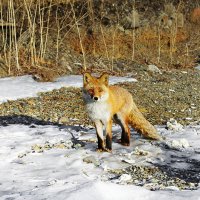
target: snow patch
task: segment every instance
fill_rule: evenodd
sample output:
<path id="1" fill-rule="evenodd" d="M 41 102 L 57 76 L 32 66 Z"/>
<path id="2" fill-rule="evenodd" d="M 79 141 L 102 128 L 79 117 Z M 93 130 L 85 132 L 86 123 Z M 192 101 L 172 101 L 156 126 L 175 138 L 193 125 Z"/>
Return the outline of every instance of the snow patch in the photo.
<path id="1" fill-rule="evenodd" d="M 167 123 L 167 128 L 174 131 L 181 131 L 183 129 L 183 125 L 182 125 L 175 120 L 176 119 L 171 118 Z"/>
<path id="2" fill-rule="evenodd" d="M 108 172 L 111 170 L 116 170 L 125 168 L 133 164 L 140 165 L 142 164 L 147 165 L 151 162 L 170 163 L 170 157 L 166 157 L 171 150 L 162 148 L 153 143 L 149 142 L 132 132 L 130 147 L 125 147 L 113 141 L 113 153 L 100 153 L 95 151 L 97 144 L 89 140 L 81 140 L 85 144 L 77 149 L 73 147 L 75 144 L 65 148 L 61 148 L 56 144 L 64 145 L 73 143 L 72 134 L 79 141 L 79 137 L 83 139 L 82 131 L 89 136 L 87 138 L 96 138 L 95 129 L 81 128 L 77 132 L 77 127 L 71 127 L 70 132 L 65 128 L 61 129 L 55 126 L 43 126 L 35 125 L 35 129 L 24 125 L 10 125 L 5 127 L 0 127 L 0 143 L 4 145 L 0 145 L 0 174 L 1 178 L 0 185 L 0 193 L 1 199 L 12 198 L 17 200 L 26 199 L 67 199 L 71 200 L 76 199 L 94 199 L 98 200 L 107 199 L 113 199 L 118 200 L 123 198 L 132 200 L 134 198 L 140 200 L 145 199 L 152 200 L 157 198 L 167 200 L 172 196 L 174 200 L 185 199 L 198 199 L 200 194 L 200 188 L 196 191 L 179 191 L 174 187 L 168 187 L 162 191 L 152 192 L 142 187 L 138 187 L 133 185 L 128 185 L 132 179 L 130 175 L 125 173 L 116 179 L 112 179 L 112 175 Z M 166 137 L 166 141 L 170 141 L 177 140 L 182 146 L 187 144 L 186 139 L 190 145 L 189 149 L 192 154 L 192 159 L 200 160 L 199 153 L 195 154 L 199 149 L 199 136 L 194 130 L 199 130 L 200 126 L 197 125 L 192 127 L 186 127 L 181 134 L 186 140 L 180 140 L 178 134 L 171 134 L 171 130 L 167 130 L 162 127 L 158 127 L 159 131 Z M 38 145 L 39 150 L 41 149 L 44 151 L 32 151 L 33 145 Z M 113 126 L 116 133 L 120 132 L 119 127 Z M 177 162 L 176 168 L 184 168 L 184 162 L 180 167 Z M 46 144 L 54 146 L 51 148 L 45 148 Z M 177 151 L 176 153 L 177 157 L 183 151 Z M 144 186 L 148 189 L 148 183 Z M 37 134 L 42 131 L 44 134 Z M 186 163 L 185 167 L 189 166 Z"/>
<path id="3" fill-rule="evenodd" d="M 4 78 L 0 79 L 0 90 L 1 88 L 0 97 L 0 103 L 4 102 L 8 100 L 15 100 L 20 98 L 35 97 L 37 96 L 39 92 L 45 92 L 50 91 L 54 89 L 58 89 L 62 87 L 82 87 L 82 76 L 80 75 L 74 75 L 64 76 L 56 79 L 55 82 L 38 82 L 33 79 L 31 75 L 24 75 L 26 76 Z M 111 76 L 109 80 L 110 84 L 115 84 L 119 82 L 136 82 L 137 80 L 133 78 L 127 77 L 119 77 Z"/>

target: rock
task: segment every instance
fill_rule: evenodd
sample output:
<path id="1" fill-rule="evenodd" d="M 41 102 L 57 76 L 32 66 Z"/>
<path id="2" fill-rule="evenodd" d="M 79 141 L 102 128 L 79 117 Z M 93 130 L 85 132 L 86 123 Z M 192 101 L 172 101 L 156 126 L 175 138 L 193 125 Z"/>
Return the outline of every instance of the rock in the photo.
<path id="1" fill-rule="evenodd" d="M 178 187 L 174 186 L 168 186 L 164 188 L 164 190 L 171 191 L 179 191 L 180 189 Z"/>
<path id="2" fill-rule="evenodd" d="M 142 156 L 146 156 L 150 153 L 149 152 L 138 148 L 137 146 L 134 151 L 133 150 L 132 154 Z"/>
<path id="3" fill-rule="evenodd" d="M 79 143 L 78 143 L 74 145 L 75 150 L 76 149 L 79 149 L 83 146 Z"/>
<path id="4" fill-rule="evenodd" d="M 64 143 L 60 143 L 60 144 L 55 145 L 55 148 L 63 149 L 67 148 L 66 147 Z"/>
<path id="5" fill-rule="evenodd" d="M 68 61 L 66 60 L 69 59 L 63 56 L 60 60 L 59 63 L 61 66 L 67 68 L 71 73 L 73 71 Z"/>
<path id="6" fill-rule="evenodd" d="M 121 23 L 124 29 L 132 29 L 136 28 L 140 26 L 140 20 L 139 15 L 136 9 L 133 9 L 131 13 L 132 14 L 130 14 L 123 19 L 122 19 Z"/>
<path id="7" fill-rule="evenodd" d="M 189 183 L 189 186 L 195 188 L 195 183 Z"/>
<path id="8" fill-rule="evenodd" d="M 148 65 L 147 70 L 148 71 L 155 73 L 159 73 L 162 74 L 161 70 L 155 65 Z"/>
<path id="9" fill-rule="evenodd" d="M 199 65 L 195 67 L 195 69 L 200 70 L 200 65 Z"/>
<path id="10" fill-rule="evenodd" d="M 42 153 L 44 151 L 42 146 L 40 145 L 35 144 L 35 145 L 32 146 L 32 148 L 33 152 Z"/>
<path id="11" fill-rule="evenodd" d="M 122 174 L 119 178 L 119 182 L 123 184 L 126 184 L 132 182 L 132 178 L 131 175 L 127 174 Z"/>
<path id="12" fill-rule="evenodd" d="M 180 144 L 181 144 L 183 148 L 189 148 L 189 146 L 190 146 L 188 141 L 187 140 L 183 138 L 184 139 L 180 139 Z"/>
<path id="13" fill-rule="evenodd" d="M 64 116 L 60 118 L 58 122 L 60 123 L 58 124 L 68 124 L 69 120 L 69 118 Z"/>
<path id="14" fill-rule="evenodd" d="M 172 140 L 170 145 L 168 146 L 170 146 L 177 149 L 181 148 L 181 146 L 180 142 L 176 140 Z"/>
<path id="15" fill-rule="evenodd" d="M 125 31 L 124 27 L 119 25 L 118 27 L 117 25 L 118 30 L 124 32 Z"/>
<path id="16" fill-rule="evenodd" d="M 71 148 L 73 147 L 73 144 L 71 140 L 66 140 L 68 141 L 64 141 L 66 142 L 64 143 L 66 148 L 70 149 Z"/>
<path id="17" fill-rule="evenodd" d="M 167 128 L 170 130 L 177 131 L 181 131 L 183 129 L 183 125 L 182 125 L 175 120 L 176 119 L 171 118 L 167 123 Z"/>
<path id="18" fill-rule="evenodd" d="M 183 138 L 183 139 L 178 140 L 174 140 L 167 142 L 167 144 L 168 146 L 176 149 L 180 149 L 184 148 L 185 149 L 189 148 L 189 146 L 190 146 L 188 141 L 187 140 Z"/>
<path id="19" fill-rule="evenodd" d="M 116 64 L 116 70 L 120 72 L 121 71 L 125 71 L 126 67 L 124 64 L 125 63 L 120 62 L 119 60 Z"/>
<path id="20" fill-rule="evenodd" d="M 92 163 L 97 166 L 99 165 L 99 163 L 97 159 L 93 156 L 88 156 L 84 158 L 83 157 L 83 162 L 88 163 Z"/>

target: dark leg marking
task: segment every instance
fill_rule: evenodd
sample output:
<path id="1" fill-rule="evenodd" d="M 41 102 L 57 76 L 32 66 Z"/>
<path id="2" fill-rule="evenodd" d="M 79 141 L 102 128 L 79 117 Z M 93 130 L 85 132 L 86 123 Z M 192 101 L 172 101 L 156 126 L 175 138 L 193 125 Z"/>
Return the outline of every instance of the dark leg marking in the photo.
<path id="1" fill-rule="evenodd" d="M 129 146 L 130 144 L 130 139 L 129 132 L 127 132 L 124 130 L 122 130 L 121 140 L 121 144 L 125 146 Z"/>
<path id="2" fill-rule="evenodd" d="M 104 142 L 101 137 L 100 138 L 98 134 L 97 133 L 98 145 L 98 149 L 100 150 L 104 150 Z"/>
<path id="3" fill-rule="evenodd" d="M 112 150 L 112 139 L 111 138 L 107 133 L 106 138 L 106 149 L 111 150 Z"/>

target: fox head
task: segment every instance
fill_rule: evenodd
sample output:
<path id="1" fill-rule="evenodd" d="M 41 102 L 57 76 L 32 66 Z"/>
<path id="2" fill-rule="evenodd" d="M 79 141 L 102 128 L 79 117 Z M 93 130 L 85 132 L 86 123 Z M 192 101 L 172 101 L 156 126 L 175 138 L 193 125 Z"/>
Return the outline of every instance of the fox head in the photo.
<path id="1" fill-rule="evenodd" d="M 88 73 L 85 73 L 83 76 L 83 92 L 85 100 L 91 100 L 96 102 L 99 101 L 103 101 L 107 99 L 108 97 L 108 89 L 109 75 L 105 73 L 101 75 L 101 76 L 97 78 Z"/>

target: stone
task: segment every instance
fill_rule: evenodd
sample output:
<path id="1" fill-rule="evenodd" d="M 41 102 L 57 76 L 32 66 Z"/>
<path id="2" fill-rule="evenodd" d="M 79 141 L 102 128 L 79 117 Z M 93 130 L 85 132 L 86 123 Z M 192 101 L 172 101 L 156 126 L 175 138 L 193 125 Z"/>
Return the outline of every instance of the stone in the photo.
<path id="1" fill-rule="evenodd" d="M 137 146 L 134 151 L 132 153 L 135 155 L 143 156 L 147 156 L 149 153 L 149 152 L 138 148 Z"/>
<path id="2" fill-rule="evenodd" d="M 171 191 L 179 191 L 180 189 L 178 187 L 174 186 L 168 186 L 164 188 L 164 190 Z"/>
<path id="3" fill-rule="evenodd" d="M 122 19 L 121 23 L 124 29 L 132 29 L 140 27 L 140 20 L 139 15 L 136 9 L 133 9 L 131 13 L 123 19 Z"/>
<path id="4" fill-rule="evenodd" d="M 94 165 L 98 166 L 99 164 L 98 160 L 93 156 L 88 156 L 84 158 L 83 157 L 83 162 L 87 163 L 90 164 L 88 163 L 93 163 Z"/>
<path id="5" fill-rule="evenodd" d="M 63 56 L 60 60 L 59 63 L 60 65 L 66 68 L 71 72 L 73 71 L 68 61 L 67 62 L 67 58 Z"/>
<path id="6" fill-rule="evenodd" d="M 122 32 L 124 32 L 125 31 L 123 27 L 124 26 L 119 26 L 121 25 L 117 26 L 118 30 Z"/>
<path id="7" fill-rule="evenodd" d="M 123 184 L 132 182 L 132 179 L 131 175 L 127 174 L 122 174 L 119 178 L 119 182 Z"/>
<path id="8" fill-rule="evenodd" d="M 200 65 L 197 65 L 195 68 L 195 69 L 200 70 Z"/>
<path id="9" fill-rule="evenodd" d="M 171 118 L 170 119 L 167 123 L 167 128 L 174 131 L 181 131 L 183 129 L 183 125 L 182 125 L 175 120 L 176 119 Z"/>
<path id="10" fill-rule="evenodd" d="M 181 144 L 183 148 L 189 148 L 190 147 L 189 143 L 186 139 L 182 138 L 184 139 L 180 139 L 180 144 Z"/>
<path id="11" fill-rule="evenodd" d="M 185 139 L 184 138 L 179 140 L 174 140 L 167 142 L 167 145 L 170 147 L 177 149 L 182 149 L 182 148 L 186 149 L 190 147 L 189 142 Z"/>
<path id="12" fill-rule="evenodd" d="M 147 70 L 154 73 L 158 73 L 162 74 L 161 70 L 155 65 L 151 65 L 153 64 L 149 65 L 148 64 Z"/>
<path id="13" fill-rule="evenodd" d="M 68 124 L 69 122 L 69 118 L 64 116 L 60 118 L 58 122 L 60 123 L 58 124 Z"/>

